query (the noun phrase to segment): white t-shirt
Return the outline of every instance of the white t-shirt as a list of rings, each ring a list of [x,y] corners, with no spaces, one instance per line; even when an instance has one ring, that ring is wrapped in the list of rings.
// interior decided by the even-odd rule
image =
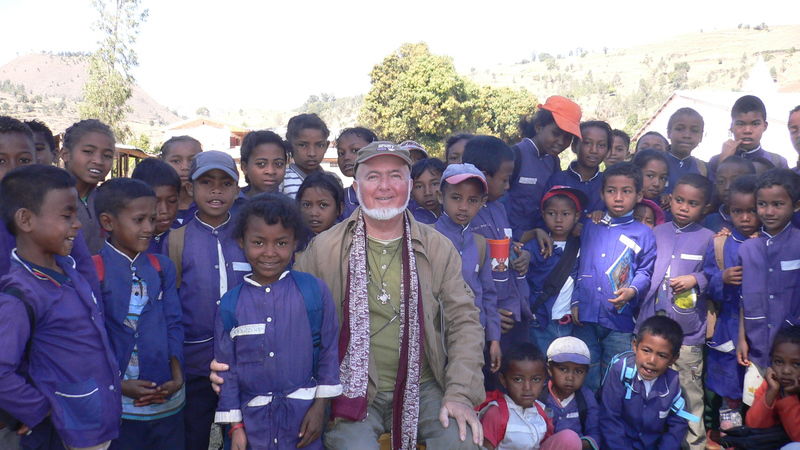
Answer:
[[[571,313],[571,309],[570,308],[574,286],[574,279],[570,276],[566,280],[553,305],[551,312],[551,320],[559,320],[564,316]],[[565,249],[566,241],[554,241],[554,246],[561,249],[563,251]]]
[[[518,406],[507,394],[505,397],[509,411],[509,419],[506,428],[505,436],[498,446],[497,450],[511,450],[538,449],[547,432],[547,425],[545,420],[539,413],[535,405],[527,409]],[[544,408],[542,404],[539,405]]]

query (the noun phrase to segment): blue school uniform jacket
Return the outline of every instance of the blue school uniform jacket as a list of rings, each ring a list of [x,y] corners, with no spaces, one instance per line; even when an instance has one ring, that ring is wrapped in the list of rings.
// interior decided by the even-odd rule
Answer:
[[[716,233],[720,231],[724,228],[727,228],[731,232],[734,228],[730,216],[724,212],[725,205],[720,205],[719,210],[706,216],[703,222],[703,226]]]
[[[513,238],[518,241],[524,232],[535,228],[536,219],[539,215],[540,203],[545,192],[545,187],[551,175],[560,169],[560,163],[558,159],[538,149],[531,139],[525,138],[515,146],[520,149],[521,160],[514,163],[520,165],[518,180],[511,180],[511,187],[504,197],[503,200],[508,210],[508,220],[513,231]]]
[[[107,242],[99,254],[103,260],[105,273],[102,285],[102,297],[106,315],[106,328],[122,374],[126,372],[135,345],[138,353],[140,375],[139,379],[153,381],[159,385],[172,379],[170,360],[173,356],[183,363],[183,329],[181,321],[181,305],[175,287],[175,268],[167,256],[157,255],[161,270],[160,274],[152,265],[146,253],[141,253],[132,260]],[[132,285],[132,277],[134,273],[145,282],[148,298],[148,302],[140,314],[135,331],[125,324],[130,305]]]
[[[789,169],[787,160],[783,157],[775,153],[769,152],[760,147],[749,151],[744,151],[736,150],[736,155],[748,160],[752,160],[759,157],[764,158],[772,163],[777,168]],[[716,173],[719,163],[720,155],[714,155],[710,160],[708,164],[708,176],[710,180],[715,181]]]
[[[340,222],[348,218],[355,210],[360,204],[358,201],[357,196],[354,189],[352,185],[344,189],[344,207],[339,219]]]
[[[649,396],[645,397],[645,385],[638,375],[634,375],[631,385],[631,399],[625,399],[628,388],[624,384],[621,374],[623,367],[635,367],[635,359],[632,352],[610,365],[604,378],[600,393],[600,433],[603,441],[601,448],[613,449],[658,450],[672,450],[679,449],[688,430],[687,420],[676,415],[671,409],[674,399],[682,394],[677,371],[668,368],[666,372],[656,379],[650,391]]]
[[[669,152],[664,153],[667,161],[669,173],[668,181],[664,193],[671,193],[676,185],[678,180],[684,175],[689,174],[699,174],[707,177],[708,169],[704,166],[702,173],[700,167],[701,165],[705,166],[705,163],[691,155],[683,159],[681,159]]]
[[[600,223],[588,222],[583,228],[581,238],[581,255],[575,289],[573,293],[572,306],[579,306],[579,320],[583,322],[596,323],[604,327],[621,332],[633,332],[635,312],[638,308],[640,300],[648,291],[656,257],[655,238],[650,228],[643,224],[634,220],[632,214],[623,217],[615,218],[606,215]],[[606,272],[616,263],[622,254],[627,251],[633,252],[633,256],[630,266],[631,274],[630,285],[638,292],[622,310],[617,311],[609,300],[615,298],[609,276]]]
[[[424,224],[431,225],[435,224],[438,218],[432,211],[428,210],[421,205],[418,204],[414,199],[410,199],[407,208],[412,214],[417,221]]]
[[[462,276],[475,295],[475,302],[480,311],[480,322],[485,331],[486,341],[499,341],[501,333],[500,328],[500,318],[497,308],[497,293],[495,283],[492,277],[492,270],[488,247],[484,250],[484,262],[479,261],[480,253],[475,241],[474,234],[469,230],[469,226],[463,227],[456,223],[444,212],[436,222],[435,228],[452,242],[461,257]]]
[[[528,303],[529,290],[525,277],[510,267],[510,262],[506,262],[506,270],[492,270],[492,276],[496,284],[498,303],[498,307],[512,312],[514,320],[518,322],[530,319],[531,315]],[[470,224],[470,231],[480,234],[486,238],[498,240],[510,237],[512,233],[503,204],[498,201],[492,201],[485,204],[474,218]]]
[[[785,228],[775,236],[771,236],[764,232],[757,238],[747,240],[740,246],[737,265],[743,265],[742,300],[746,338],[749,342],[749,358],[762,369],[769,366],[769,353],[773,340],[779,329],[785,325],[800,325],[800,230],[788,223]]]
[[[533,239],[524,245],[524,249],[530,252],[531,258],[528,271],[526,277],[530,291],[529,302],[534,321],[540,326],[546,326],[548,321],[561,319],[562,317],[552,318],[552,311],[554,304],[560,293],[559,292],[549,298],[538,308],[534,310],[534,303],[538,297],[543,291],[544,285],[549,275],[561,259],[564,253],[564,249],[554,246],[553,253],[550,257],[546,258],[542,256],[537,240]],[[575,280],[577,280],[580,254],[574,264],[570,275],[573,285],[573,290]]]
[[[641,324],[645,320],[660,311],[664,311],[666,315],[679,323],[684,333],[683,345],[691,346],[705,345],[707,307],[703,295],[706,289],[707,280],[703,267],[704,257],[713,237],[713,233],[696,222],[680,228],[672,221],[654,227],[657,253],[650,288],[640,307],[637,323]],[[671,278],[691,274],[697,281],[697,285],[694,289],[696,294],[696,305],[691,308],[683,308],[672,302],[672,291],[665,279],[667,275]]]
[[[584,215],[599,210],[605,210],[605,206],[600,194],[602,190],[604,178],[604,174],[598,168],[595,174],[590,178],[586,180],[582,179],[579,173],[575,170],[576,162],[572,162],[566,170],[555,172],[549,179],[545,187],[544,192],[557,185],[568,186],[579,190],[587,196],[588,204],[584,206],[583,211]],[[538,215],[541,217],[541,210]]]
[[[572,398],[564,407],[562,404],[552,392],[552,381],[548,381],[548,387],[541,400],[545,405],[553,422],[555,434],[568,428],[578,434],[584,440],[586,440],[593,444],[592,448],[599,448],[600,438],[600,426],[599,424],[600,412],[595,395],[591,390],[584,386],[579,391],[586,403],[585,421],[585,427],[582,426],[580,418],[578,401],[577,400],[578,392],[574,393]]]
[[[184,334],[184,347],[185,371],[188,375],[207,376],[210,371],[209,366],[212,359],[214,332],[214,318],[218,302],[222,295],[237,284],[242,282],[244,275],[252,270],[232,233],[234,225],[230,217],[226,222],[215,228],[205,223],[197,217],[188,222],[185,232],[182,259],[182,279],[178,291],[181,302]],[[165,246],[169,249],[169,237]]]
[[[13,251],[11,271],[0,280],[0,291],[12,287],[19,290],[32,307],[36,323],[32,334],[25,307],[19,299],[8,294],[0,294],[0,369],[0,407],[32,428],[44,420],[49,413],[55,429],[68,446],[87,448],[118,437],[121,411],[120,371],[105,329],[102,304],[97,301],[86,281],[76,269],[73,258],[56,256],[56,261],[63,274],[36,267],[22,260]],[[30,343],[27,365],[23,362],[29,337]]]

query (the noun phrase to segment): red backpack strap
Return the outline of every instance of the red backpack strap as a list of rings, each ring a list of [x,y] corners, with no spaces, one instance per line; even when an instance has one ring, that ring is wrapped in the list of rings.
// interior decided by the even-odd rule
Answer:
[[[152,266],[160,273],[162,270],[160,262],[155,254],[151,253],[147,253],[147,256]]]
[[[105,271],[104,268],[104,262],[101,255],[97,254],[92,256],[92,260],[93,260],[97,275],[101,284],[104,280]]]
[[[535,401],[534,404],[538,412],[543,419],[546,423],[546,432],[545,437],[541,440],[543,441],[549,437],[554,433],[554,426],[552,421],[550,417],[546,413],[538,401]]]

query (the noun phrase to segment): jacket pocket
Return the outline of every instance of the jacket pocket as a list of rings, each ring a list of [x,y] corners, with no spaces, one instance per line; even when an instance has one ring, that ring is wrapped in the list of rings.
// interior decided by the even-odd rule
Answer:
[[[687,335],[697,332],[702,326],[702,321],[700,318],[700,314],[701,310],[696,307],[690,308],[682,308],[673,303],[671,306],[672,308],[672,313],[670,315],[681,327],[684,334]]]
[[[55,394],[56,401],[61,410],[65,428],[69,430],[92,430],[100,427],[102,420],[102,400],[99,387],[94,379],[89,379],[85,381],[73,383],[63,383],[58,385]]]
[[[234,340],[236,361],[238,363],[252,363],[264,361],[265,356],[265,341],[264,337],[266,326],[264,323],[251,324],[241,325],[231,330],[231,336]]]

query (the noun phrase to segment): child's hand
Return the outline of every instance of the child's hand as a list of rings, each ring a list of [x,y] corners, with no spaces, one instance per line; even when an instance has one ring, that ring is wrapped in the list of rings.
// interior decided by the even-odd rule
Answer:
[[[602,219],[605,215],[605,212],[600,210],[599,210],[591,212],[588,217],[589,217],[594,224],[598,224]]]
[[[545,230],[537,228],[532,231],[536,240],[539,246],[541,255],[545,258],[549,258],[553,252],[553,240]]]
[[[742,266],[735,266],[724,270],[722,275],[722,279],[724,284],[737,285],[742,285],[742,278],[743,270]]]
[[[719,161],[720,163],[729,157],[735,154],[739,146],[741,145],[742,141],[741,139],[738,140],[730,139],[723,143],[720,155]]]
[[[164,400],[178,391],[183,386],[183,376],[180,364],[177,358],[172,357],[170,363],[172,376],[171,380],[166,382],[157,388],[157,393],[164,398]]]
[[[726,227],[723,226],[715,235],[715,237],[720,236],[724,236],[726,237],[731,235],[732,234],[730,230]]]
[[[579,310],[578,306],[572,306],[571,309],[572,320],[576,326],[582,326],[582,324],[579,320]]]
[[[692,275],[683,275],[685,276],[672,277],[669,282],[669,284],[673,291],[673,293],[677,294],[693,288],[697,286],[697,282],[696,278]]]
[[[659,201],[659,205],[664,212],[669,211],[670,207],[670,194],[664,193],[660,195]]]
[[[738,364],[746,367],[750,365],[748,356],[749,352],[749,346],[744,335],[740,335],[738,339],[738,343],[736,347],[736,352],[737,360]]]
[[[580,237],[582,230],[583,227],[583,223],[579,222],[577,223],[576,223],[572,230],[571,235],[575,237]]]
[[[527,250],[522,250],[522,243],[515,243],[512,249],[518,256],[511,262],[511,267],[515,270],[521,275],[525,275],[528,271],[531,255]]]
[[[153,399],[158,396],[156,383],[145,380],[123,380],[121,384],[122,394],[135,400],[134,405],[137,406],[144,406],[153,402]]]
[[[502,355],[501,349],[499,341],[490,341],[489,354],[491,363],[491,367],[490,369],[492,373],[496,373],[499,369],[501,365]]]
[[[313,403],[304,417],[300,427],[300,431],[298,435],[301,439],[297,445],[297,448],[302,448],[316,441],[321,435],[323,428],[325,411],[327,399],[323,398],[317,398]]]
[[[220,393],[221,386],[224,382],[224,379],[217,374],[217,372],[222,372],[230,370],[227,364],[217,362],[215,358],[210,365],[210,373],[209,378],[212,384],[212,388],[216,394]]]
[[[767,390],[765,396],[765,403],[772,406],[779,393],[781,388],[780,383],[776,374],[772,367],[767,367],[765,375],[765,379],[767,383]]]
[[[15,431],[18,436],[25,436],[31,433],[32,430],[26,425],[25,424],[21,424],[19,428]]]
[[[613,304],[617,311],[620,311],[629,301],[633,299],[636,294],[636,289],[629,287],[625,288],[621,288],[614,292],[617,297],[608,300]]]
[[[231,450],[247,450],[247,439],[246,434],[244,428],[241,427],[234,430],[231,437]]]
[[[500,315],[501,323],[501,330],[504,335],[506,333],[514,327],[515,323],[512,312],[504,309],[499,308],[498,311]]]
[[[783,388],[784,392],[787,396],[789,395],[793,395],[800,394],[800,379],[793,379],[794,383],[792,386],[786,387]]]

